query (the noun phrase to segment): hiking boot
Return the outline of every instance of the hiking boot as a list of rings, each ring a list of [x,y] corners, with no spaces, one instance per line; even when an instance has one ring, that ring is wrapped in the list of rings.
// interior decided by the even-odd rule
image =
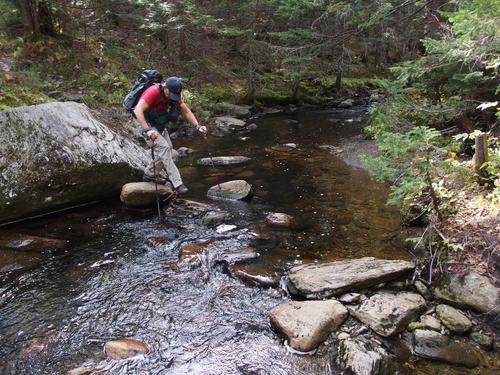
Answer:
[[[183,195],[187,193],[190,190],[183,184],[179,186],[176,189],[176,190],[179,195]]]
[[[151,176],[144,174],[143,177],[143,181],[145,182],[149,182],[165,185],[167,181],[166,179],[159,176]]]

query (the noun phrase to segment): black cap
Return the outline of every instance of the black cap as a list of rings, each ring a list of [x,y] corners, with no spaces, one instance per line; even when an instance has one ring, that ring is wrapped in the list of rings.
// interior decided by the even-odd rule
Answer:
[[[166,79],[165,83],[169,91],[169,98],[176,101],[181,99],[182,83],[181,79],[177,77],[173,76]]]

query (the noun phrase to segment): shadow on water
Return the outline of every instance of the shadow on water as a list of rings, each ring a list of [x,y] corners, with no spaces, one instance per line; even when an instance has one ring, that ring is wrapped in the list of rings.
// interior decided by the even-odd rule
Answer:
[[[182,205],[174,205],[168,217],[159,222],[150,211],[125,211],[115,201],[2,231],[1,237],[22,233],[68,240],[66,246],[33,252],[2,248],[0,283],[0,372],[7,374],[58,374],[82,365],[95,365],[104,374],[335,374],[335,339],[331,338],[312,356],[301,356],[288,353],[283,339],[274,332],[269,322],[268,311],[287,298],[282,289],[250,287],[228,274],[224,261],[228,250],[251,248],[260,255],[237,266],[251,273],[282,276],[293,264],[366,256],[389,258],[409,258],[398,239],[400,220],[397,210],[386,206],[386,187],[372,181],[364,170],[360,169],[357,157],[363,150],[372,151],[358,139],[364,123],[364,111],[305,111],[290,115],[274,115],[257,120],[258,129],[250,133],[211,139],[208,144],[198,139],[188,145],[198,151],[179,163],[185,182],[191,189],[190,198],[206,202],[205,193],[210,186],[233,179],[244,179],[254,185],[255,195],[251,202],[214,202],[232,216],[225,221],[238,227],[222,235],[199,223],[199,215],[183,211]],[[148,343],[151,352],[124,360],[107,360],[102,350],[105,341],[121,337],[133,337]],[[210,152],[213,156],[244,155],[253,158],[248,165],[216,168],[196,166],[196,159]],[[271,229],[263,220],[269,212],[283,212],[293,215],[301,225],[296,229]],[[191,242],[197,242],[199,251],[188,257],[178,255]],[[327,144],[343,151],[342,159],[319,147]],[[296,142],[296,148],[282,145]]]

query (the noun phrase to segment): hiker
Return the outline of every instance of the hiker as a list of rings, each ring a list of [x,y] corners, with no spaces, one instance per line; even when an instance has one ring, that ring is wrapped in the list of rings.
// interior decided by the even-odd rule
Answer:
[[[148,145],[153,148],[155,159],[151,161],[144,171],[143,181],[165,184],[166,180],[161,178],[159,174],[164,168],[175,190],[180,194],[188,193],[188,189],[183,183],[179,172],[172,158],[172,144],[167,130],[165,129],[168,122],[176,122],[181,113],[191,125],[195,126],[197,131],[204,136],[207,132],[207,128],[199,124],[198,120],[192,112],[181,99],[182,81],[177,77],[170,77],[164,81],[153,85],[147,88],[141,95],[133,111],[134,114],[139,123],[142,132],[146,137]]]

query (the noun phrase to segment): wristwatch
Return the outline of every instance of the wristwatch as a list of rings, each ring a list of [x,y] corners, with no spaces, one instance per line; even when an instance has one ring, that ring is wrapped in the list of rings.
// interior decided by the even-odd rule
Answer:
[[[142,128],[141,131],[144,135],[145,134],[151,130],[153,130],[153,129],[152,127],[148,127],[146,128]]]

